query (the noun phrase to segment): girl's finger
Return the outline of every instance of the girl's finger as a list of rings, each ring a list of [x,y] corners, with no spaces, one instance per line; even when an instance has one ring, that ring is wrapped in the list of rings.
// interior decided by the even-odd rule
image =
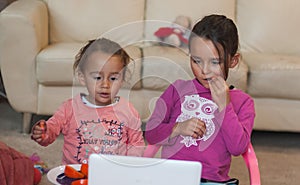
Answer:
[[[33,134],[32,136],[31,134],[31,139],[37,141],[41,136],[38,134]]]
[[[220,77],[217,77],[213,78],[211,81],[210,79],[211,88],[213,88],[213,90],[217,92],[218,91],[223,89],[226,84],[224,80],[225,79],[223,79]]]
[[[42,131],[43,129],[40,125],[36,125],[34,130],[38,131]]]
[[[194,133],[190,136],[193,137],[195,139],[196,139],[200,136],[198,134]]]
[[[43,120],[42,122],[41,120],[40,125],[42,131],[41,135],[42,133],[41,138],[42,139],[46,138],[45,137],[45,130],[46,124]]]
[[[34,135],[38,135],[42,134],[42,131],[40,130],[34,130],[33,133]]]
[[[217,88],[215,83],[214,83],[213,79],[209,80],[208,82],[210,89],[210,90],[212,93],[216,92]]]
[[[198,134],[197,132],[198,136],[203,137],[204,133],[205,133],[206,129],[199,129]]]

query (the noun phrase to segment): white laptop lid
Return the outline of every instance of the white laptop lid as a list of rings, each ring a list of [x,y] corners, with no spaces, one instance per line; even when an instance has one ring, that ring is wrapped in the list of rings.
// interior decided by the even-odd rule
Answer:
[[[188,161],[170,160],[154,158],[135,157],[129,156],[104,155],[98,154],[91,154],[89,160],[89,172],[88,177],[89,185],[158,185],[199,185],[201,176],[202,168],[201,163],[197,162]]]

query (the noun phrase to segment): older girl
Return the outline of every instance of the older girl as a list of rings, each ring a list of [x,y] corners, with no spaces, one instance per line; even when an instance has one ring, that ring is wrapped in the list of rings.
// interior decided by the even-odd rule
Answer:
[[[186,81],[182,80],[177,80],[167,88],[158,100],[154,111],[146,126],[146,139],[151,144],[155,144],[162,145],[162,157],[172,159],[196,161],[202,162],[203,167],[201,182],[232,183],[238,184],[238,181],[229,177],[229,172],[232,155],[239,155],[245,152],[249,143],[255,117],[254,104],[252,98],[241,90],[231,88],[226,83],[229,69],[234,67],[239,63],[238,44],[238,34],[237,29],[233,21],[222,15],[210,15],[205,17],[194,26],[189,41],[190,63],[195,79]]]

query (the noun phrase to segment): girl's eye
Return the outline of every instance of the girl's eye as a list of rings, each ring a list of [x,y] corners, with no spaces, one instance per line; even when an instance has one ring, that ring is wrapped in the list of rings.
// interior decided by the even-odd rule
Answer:
[[[219,65],[220,63],[220,61],[216,59],[212,59],[214,60],[211,60],[211,64],[215,65]]]
[[[97,76],[92,78],[95,80],[101,80],[103,78],[101,76]]]
[[[110,79],[112,81],[116,81],[120,78],[117,76],[111,76]]]
[[[115,77],[114,77],[109,78],[112,80],[110,81],[114,81],[119,79]]]
[[[202,62],[201,59],[196,58],[192,57],[190,58],[192,59],[194,63],[199,64]]]

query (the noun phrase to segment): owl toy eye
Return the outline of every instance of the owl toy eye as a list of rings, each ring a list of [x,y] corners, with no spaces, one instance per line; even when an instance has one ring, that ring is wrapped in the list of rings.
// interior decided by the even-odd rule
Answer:
[[[200,105],[201,104],[197,101],[195,100],[191,100],[186,102],[185,101],[184,105],[183,105],[186,110],[191,111],[196,110]]]
[[[214,106],[215,107],[213,104],[207,103],[202,106],[202,111],[207,114],[213,114],[213,113],[215,110]]]

